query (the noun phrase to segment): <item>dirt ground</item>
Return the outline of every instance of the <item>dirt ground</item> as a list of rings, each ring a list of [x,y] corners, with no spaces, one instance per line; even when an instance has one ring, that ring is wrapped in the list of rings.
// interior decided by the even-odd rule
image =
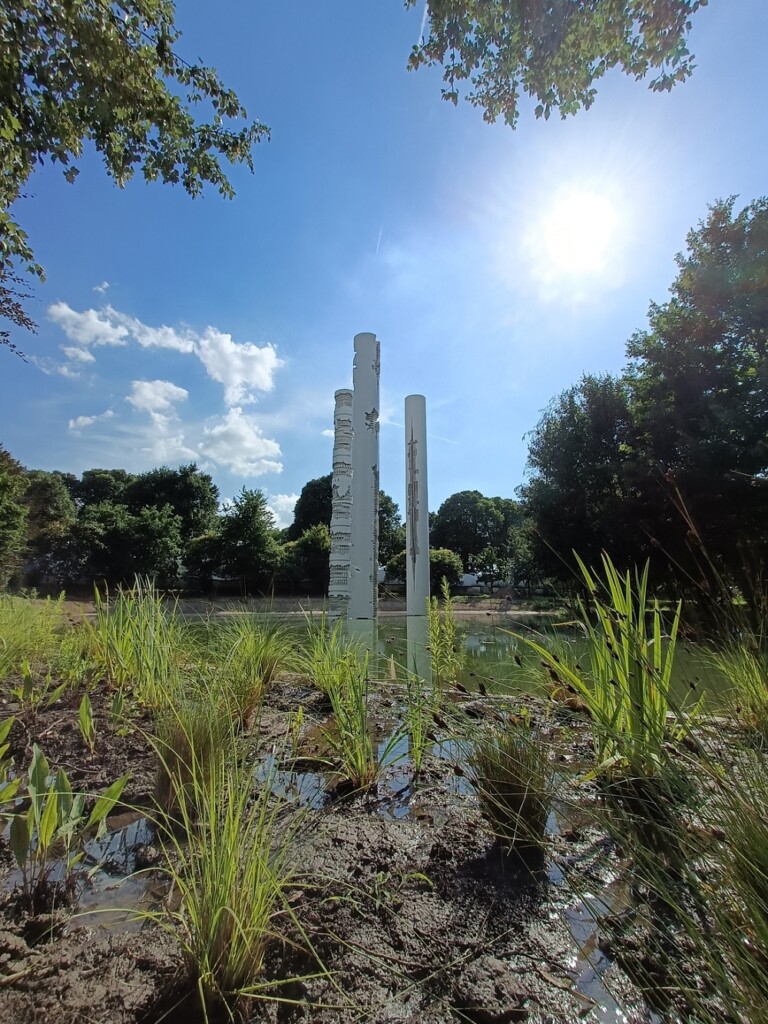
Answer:
[[[553,815],[547,861],[528,863],[500,853],[464,778],[436,746],[413,790],[400,766],[387,770],[375,793],[342,800],[308,790],[313,772],[285,780],[305,795],[306,811],[293,848],[297,873],[290,903],[305,932],[298,936],[289,921],[282,941],[274,942],[268,958],[266,980],[306,977],[324,967],[322,975],[273,990],[289,1002],[257,1001],[245,1009],[244,1019],[282,1024],[329,1024],[468,1021],[477,1024],[592,1022],[621,1019],[638,1024],[650,1019],[627,978],[599,952],[600,938],[567,880],[570,865],[580,864],[580,878],[591,878],[596,893],[610,887],[620,872],[619,858],[596,829]],[[81,909],[110,909],[109,915],[79,914],[76,906],[31,918],[20,913],[7,839],[0,839],[0,1021],[6,1024],[58,1021],[64,1024],[195,1021],[184,960],[176,943],[155,924],[139,928],[114,909],[133,906],[154,882],[145,873],[139,886],[130,873],[151,864],[158,853],[140,811],[151,806],[157,766],[146,733],[150,720],[137,718],[128,732],[109,723],[108,696],[92,695],[99,739],[93,755],[84,746],[77,725],[78,694],[71,693],[35,716],[21,715],[10,737],[17,762],[27,764],[34,742],[43,748],[53,770],[65,766],[75,787],[96,793],[126,771],[132,775],[113,818],[110,850],[120,851],[81,893]],[[261,754],[286,731],[290,711],[303,704],[308,738],[329,715],[320,695],[300,681],[290,679],[274,686],[261,720]],[[564,770],[586,753],[586,739],[575,722],[542,721]],[[382,695],[373,709],[379,732],[385,735],[393,698]],[[474,717],[487,712],[477,694],[460,698]],[[591,956],[592,963],[580,952],[574,933]],[[626,1017],[615,1016],[615,995]],[[15,710],[0,707],[0,719]],[[532,697],[532,715],[541,711]]]

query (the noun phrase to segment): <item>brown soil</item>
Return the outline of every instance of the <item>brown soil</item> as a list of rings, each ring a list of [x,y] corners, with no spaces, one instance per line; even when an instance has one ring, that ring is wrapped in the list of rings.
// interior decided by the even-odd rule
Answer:
[[[619,873],[619,862],[597,830],[560,821],[545,865],[505,856],[496,845],[465,782],[448,759],[428,757],[419,785],[411,792],[401,766],[390,769],[374,794],[311,801],[294,847],[297,877],[290,901],[305,934],[286,924],[285,940],[274,944],[268,959],[266,980],[304,977],[319,971],[311,947],[328,973],[274,990],[292,1003],[259,1001],[245,1010],[245,1020],[323,1024],[466,1021],[487,1024],[599,1021],[617,1019],[596,1010],[595,997],[611,1007],[611,1000],[578,950],[569,922],[576,898],[563,878],[571,864],[587,865],[597,892]],[[0,1020],[5,1024],[58,1021],[64,1024],[196,1021],[180,950],[159,926],[123,926],[114,917],[80,916],[70,907],[30,920],[11,890],[14,865],[0,840]],[[76,788],[97,792],[126,771],[132,776],[111,826],[129,836],[127,859],[98,884],[110,909],[135,902],[135,881],[119,888],[120,872],[151,863],[157,852],[146,836],[127,832],[136,816],[125,812],[151,806],[157,765],[145,735],[150,719],[134,718],[130,732],[109,723],[109,695],[92,696],[99,738],[93,755],[85,748],[76,722],[80,694],[69,693],[50,709],[19,717],[12,733],[12,750],[19,764],[27,764],[33,743],[42,746],[53,770],[64,766]],[[276,684],[260,723],[263,753],[285,732],[290,711],[304,704],[307,736],[328,715],[321,696],[298,680]],[[630,1022],[649,1019],[626,977],[593,949]],[[576,721],[566,728],[570,749],[560,759],[581,758],[586,742]],[[393,701],[382,696],[376,709],[380,731],[384,734]],[[485,704],[475,697],[464,702],[474,716],[485,714]],[[596,948],[598,935],[586,928],[580,938]],[[84,890],[83,903],[99,905],[99,900]],[[558,742],[559,727],[542,724]],[[323,751],[306,746],[305,753],[316,758]]]

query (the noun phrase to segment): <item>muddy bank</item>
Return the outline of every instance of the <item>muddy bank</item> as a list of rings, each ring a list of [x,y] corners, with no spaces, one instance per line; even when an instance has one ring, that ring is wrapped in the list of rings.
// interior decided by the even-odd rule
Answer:
[[[259,767],[280,748],[299,704],[305,708],[299,761],[281,765],[280,792],[298,796],[305,810],[291,850],[295,873],[290,895],[291,914],[278,917],[264,980],[277,985],[269,994],[290,1002],[255,1001],[242,1007],[244,1020],[328,1024],[392,1021],[557,1022],[615,1020],[614,1003],[597,978],[601,971],[631,1023],[650,1019],[629,980],[598,951],[599,937],[565,878],[575,864],[598,892],[614,883],[622,865],[602,833],[585,822],[576,827],[566,813],[552,813],[546,858],[525,861],[501,853],[440,728],[417,785],[411,785],[407,762],[389,767],[371,795],[341,798],[330,790],[321,739],[330,712],[322,695],[304,680],[290,679],[273,686],[262,713],[259,732],[249,739],[255,786],[260,785]],[[76,723],[80,693],[69,692],[51,708],[20,716],[11,735],[12,753],[24,764],[34,743],[43,747],[53,770],[64,765],[77,788],[97,792],[125,772],[132,776],[110,824],[114,836],[99,847],[105,868],[80,889],[81,908],[111,910],[110,915],[80,915],[76,906],[57,905],[51,915],[26,916],[13,890],[14,866],[6,848],[0,852],[0,1019],[11,1024],[54,1020],[151,1024],[162,1019],[195,1020],[192,1003],[182,998],[191,986],[181,948],[159,926],[114,913],[116,908],[161,909],[168,889],[156,868],[161,854],[150,822],[157,764],[148,739],[149,719],[141,715],[119,725],[110,718],[110,695],[92,694],[98,729],[94,753],[86,749]],[[553,719],[542,702],[529,696],[529,713],[551,740],[566,796],[569,768],[589,751],[584,724],[572,716]],[[385,737],[397,704],[396,687],[382,687],[372,702],[372,728]],[[475,719],[498,714],[493,698],[456,694],[457,704]],[[574,935],[590,949],[597,971],[580,952]]]

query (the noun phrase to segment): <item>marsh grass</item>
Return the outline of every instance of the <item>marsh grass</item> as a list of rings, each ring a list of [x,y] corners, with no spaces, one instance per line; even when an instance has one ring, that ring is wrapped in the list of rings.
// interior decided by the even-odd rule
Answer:
[[[20,670],[24,661],[27,665],[31,676],[35,676],[46,673],[54,659],[61,643],[65,619],[62,594],[56,599],[47,598],[43,601],[9,595],[0,595],[0,682]]]
[[[465,662],[466,653],[463,641],[458,635],[453,603],[447,579],[443,577],[441,589],[442,599],[442,610],[437,597],[429,598],[427,602],[427,633],[433,679],[438,684],[454,682],[458,679]]]
[[[408,674],[405,686],[405,703],[403,711],[403,729],[407,732],[409,741],[409,755],[414,775],[418,775],[421,771],[424,757],[433,741],[433,715],[439,711],[439,695],[434,683],[425,681],[413,674]]]
[[[183,823],[194,818],[196,813],[196,799],[220,768],[233,724],[221,702],[210,696],[206,698],[185,698],[158,712],[155,723],[155,735],[149,739],[157,754],[158,764],[155,799],[161,814],[170,820]]]
[[[579,604],[587,649],[586,660],[589,669],[580,668],[573,659],[565,660],[547,646],[533,639],[518,637],[533,649],[547,665],[551,677],[583,700],[591,717],[596,757],[596,773],[622,774],[631,778],[647,778],[660,774],[666,761],[665,744],[672,732],[679,740],[688,732],[698,711],[698,706],[687,715],[673,704],[669,693],[682,605],[677,603],[667,629],[658,600],[650,601],[648,594],[648,564],[642,572],[620,574],[607,555],[603,555],[604,580],[600,580],[578,559],[591,604]]]
[[[258,708],[270,685],[280,670],[296,671],[300,666],[295,635],[283,625],[249,616],[239,616],[221,624],[212,632],[209,653],[216,667],[222,691],[228,697],[233,714],[239,723],[247,729],[252,724]]]
[[[712,651],[709,658],[713,666],[725,679],[730,688],[726,696],[726,705],[733,718],[738,722],[764,747],[768,746],[768,663],[758,644],[751,645],[745,637]]]
[[[181,829],[169,830],[165,838],[168,875],[175,908],[147,915],[178,938],[205,1018],[224,1012],[232,1020],[246,1001],[256,999],[281,1000],[280,987],[298,979],[287,978],[276,981],[264,977],[265,958],[272,943],[290,943],[289,934],[304,936],[287,896],[296,874],[291,855],[297,833],[304,819],[304,813],[274,794],[268,777],[254,793],[253,775],[238,749],[235,734],[230,730],[225,756],[216,759],[211,770],[199,771],[200,758],[191,762],[190,798],[180,804]]]
[[[306,620],[306,636],[300,661],[300,668],[327,697],[334,684],[336,670],[340,663],[361,663],[366,657],[364,646],[360,641],[345,634],[343,620],[339,619],[332,626],[328,621],[326,616],[324,612],[318,617],[308,616]]]
[[[116,688],[130,690],[143,705],[153,708],[161,708],[169,704],[180,687],[182,670],[189,657],[190,642],[175,605],[168,606],[152,580],[137,578],[132,588],[119,588],[114,595],[95,593],[95,622],[87,624],[88,657],[98,673]]]
[[[475,737],[468,754],[469,779],[478,796],[481,809],[494,834],[502,845],[516,852],[542,849],[545,841],[547,821],[554,796],[555,780],[545,745],[529,728],[513,725],[503,729],[481,732]]]

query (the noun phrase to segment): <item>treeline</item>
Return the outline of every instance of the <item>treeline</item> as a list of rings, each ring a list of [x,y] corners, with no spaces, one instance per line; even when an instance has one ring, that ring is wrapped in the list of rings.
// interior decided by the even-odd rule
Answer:
[[[734,214],[734,198],[713,205],[706,220],[688,234],[685,252],[677,256],[678,271],[668,303],[650,305],[649,330],[636,332],[627,344],[627,364],[621,375],[586,376],[553,400],[530,437],[528,482],[518,491],[529,527],[530,554],[537,573],[567,583],[572,579],[574,549],[590,564],[598,564],[601,550],[607,550],[618,565],[642,564],[649,558],[656,583],[680,594],[709,599],[735,587],[745,592],[761,587],[768,547],[768,200],[762,198]]]
[[[152,576],[162,585],[208,590],[215,579],[237,580],[242,592],[256,592],[277,587],[324,590],[330,542],[327,528],[315,528],[290,541],[276,527],[264,493],[245,488],[221,509],[218,490],[211,477],[193,464],[176,468],[163,467],[133,476],[122,469],[90,469],[80,475],[25,469],[0,446],[0,586],[49,584],[65,587],[103,581],[109,584],[132,580],[136,574]]]

